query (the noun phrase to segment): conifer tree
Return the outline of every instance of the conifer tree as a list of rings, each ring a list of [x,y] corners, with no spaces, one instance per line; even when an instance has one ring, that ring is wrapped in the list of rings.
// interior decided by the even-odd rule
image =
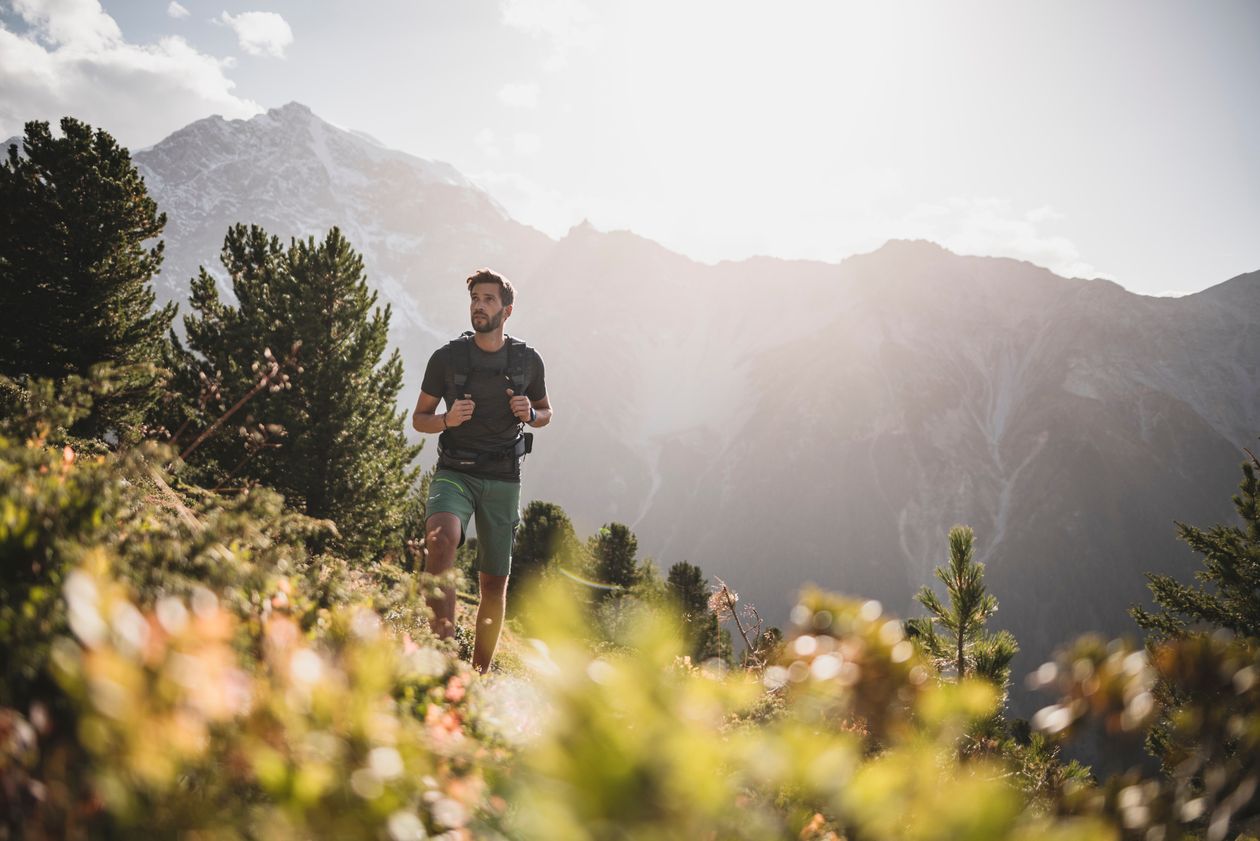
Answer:
[[[214,280],[204,268],[192,284],[192,314],[184,318],[188,349],[173,337],[180,389],[188,401],[184,407],[193,426],[202,426],[229,401],[255,387],[259,357],[274,348],[277,355],[297,348],[288,388],[261,393],[250,406],[236,435],[218,434],[193,455],[204,481],[219,482],[246,476],[282,491],[289,505],[313,517],[334,520],[341,534],[332,547],[357,558],[376,556],[399,540],[407,511],[406,498],[417,471],[410,466],[420,448],[406,443],[396,400],[402,384],[402,362],[396,349],[384,362],[390,312],[376,307],[377,295],[368,288],[361,259],[336,227],[322,240],[293,240],[287,248],[258,226],[235,225],[226,236],[221,259],[238,303],[235,307],[220,300]],[[215,382],[219,405],[191,404],[204,382]]]
[[[519,526],[515,534],[512,555],[512,575],[509,581],[508,611],[517,613],[521,606],[519,598],[513,598],[512,594],[518,595],[554,565],[577,566],[580,562],[580,549],[573,525],[562,507],[554,503],[534,499],[528,504],[522,514]]]
[[[595,578],[602,583],[619,589],[600,591],[599,599],[603,600],[633,587],[638,580],[640,569],[636,559],[637,551],[637,537],[623,524],[614,522],[604,525],[591,540],[590,550],[593,560]]]
[[[709,595],[707,583],[701,569],[697,566],[684,561],[672,565],[667,572],[667,581],[674,603],[686,620],[699,619],[703,613],[708,613],[707,607]]]
[[[1153,649],[1170,640],[1179,640],[1223,630],[1254,643],[1260,640],[1260,483],[1256,477],[1260,461],[1248,450],[1249,460],[1241,464],[1240,492],[1231,497],[1242,526],[1218,524],[1206,530],[1177,522],[1178,537],[1203,557],[1202,568],[1195,573],[1198,584],[1181,583],[1169,576],[1148,574],[1148,585],[1159,608],[1153,612],[1135,605],[1129,613],[1148,634],[1147,647]],[[1146,739],[1147,750],[1163,762],[1167,771],[1173,772],[1185,758],[1201,752],[1201,746],[1187,741],[1168,715],[1164,715],[1149,729]],[[1194,693],[1176,689],[1169,681],[1159,680],[1153,692],[1166,710],[1179,710],[1189,703],[1213,703],[1212,698],[1194,697]],[[1232,755],[1235,746],[1227,744],[1226,751]]]
[[[983,581],[984,565],[974,561],[974,533],[970,527],[956,526],[949,531],[949,561],[935,570],[937,578],[945,585],[948,604],[943,603],[931,588],[924,586],[915,597],[929,612],[930,616],[910,620],[906,623],[911,635],[917,637],[928,654],[953,671],[959,680],[972,675],[988,679],[1004,689],[1009,681],[1011,661],[1018,651],[1018,644],[1009,632],[988,633],[987,620],[999,609],[996,598],[987,592]],[[944,633],[937,633],[938,625]]]
[[[1137,605],[1130,611],[1138,625],[1152,634],[1155,639],[1182,638],[1195,631],[1227,630],[1240,637],[1260,640],[1260,486],[1256,474],[1260,461],[1248,451],[1249,459],[1241,465],[1243,475],[1239,493],[1232,498],[1242,526],[1217,524],[1206,530],[1177,522],[1178,537],[1203,557],[1202,568],[1194,574],[1199,584],[1182,583],[1166,575],[1148,575],[1149,586],[1159,610],[1152,612]]]
[[[667,583],[672,600],[682,617],[687,638],[691,646],[690,654],[694,662],[701,662],[719,655],[722,641],[721,635],[724,631],[729,638],[729,631],[720,628],[717,615],[709,609],[709,589],[702,571],[698,566],[682,561],[671,566],[667,575]],[[724,649],[730,650],[729,640]]]
[[[112,429],[120,433],[139,424],[161,395],[160,370],[174,304],[152,312],[155,297],[150,281],[161,265],[164,244],[158,240],[165,223],[126,151],[105,131],[67,117],[60,122],[62,136],[54,137],[47,122],[27,122],[22,147],[11,145],[0,168],[0,308],[5,324],[0,336],[0,373],[16,379],[86,376],[94,364],[110,363],[115,375],[113,392],[97,398],[91,412],[75,425],[76,434],[99,436]]]

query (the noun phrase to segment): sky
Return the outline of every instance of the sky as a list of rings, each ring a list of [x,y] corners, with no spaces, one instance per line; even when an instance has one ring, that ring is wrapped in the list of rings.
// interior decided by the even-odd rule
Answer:
[[[1018,0],[751,2],[736,0],[371,0],[367,2],[178,0],[0,0],[0,138],[19,134],[24,121],[76,115],[138,149],[203,116],[243,118],[297,100],[329,122],[368,133],[390,147],[452,164],[490,193],[513,217],[558,238],[585,219],[601,230],[629,229],[699,261],[737,260],[756,255],[837,261],[895,238],[929,238],[959,253],[1023,258],[1067,276],[1107,277],[1140,294],[1185,294],[1260,268],[1260,3],[1255,0]]]

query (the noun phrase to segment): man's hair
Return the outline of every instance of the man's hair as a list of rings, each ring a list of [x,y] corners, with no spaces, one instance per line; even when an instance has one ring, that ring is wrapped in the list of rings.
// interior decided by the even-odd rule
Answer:
[[[514,289],[510,281],[487,268],[482,268],[467,278],[466,283],[470,293],[475,284],[490,283],[497,285],[500,289],[500,296],[501,302],[505,307],[513,304],[515,294]]]

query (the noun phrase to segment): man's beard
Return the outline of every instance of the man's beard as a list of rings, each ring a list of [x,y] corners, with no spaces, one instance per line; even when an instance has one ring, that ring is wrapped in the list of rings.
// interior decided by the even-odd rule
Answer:
[[[484,322],[479,325],[475,317],[472,321],[473,330],[479,333],[486,333],[493,332],[499,328],[503,321],[504,311],[501,310],[496,314],[492,316],[487,315]]]

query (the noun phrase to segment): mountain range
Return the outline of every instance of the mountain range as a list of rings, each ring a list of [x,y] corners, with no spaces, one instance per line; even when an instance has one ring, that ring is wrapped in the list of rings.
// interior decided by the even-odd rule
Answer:
[[[1243,275],[1182,299],[1140,297],[1107,280],[1064,278],[1024,261],[958,255],[924,241],[895,241],[837,264],[764,258],[704,265],[629,232],[577,225],[558,241],[512,219],[492,197],[452,167],[391,150],[363,134],[334,127],[295,102],[248,120],[201,119],[133,157],[167,219],[159,299],[183,301],[199,265],[215,273],[223,235],[233,222],[257,223],[281,237],[319,235],[338,225],[364,256],[370,282],[393,309],[393,340],[402,351],[408,376],[402,404],[410,409],[431,351],[468,326],[464,278],[481,265],[499,269],[518,286],[518,304],[507,328],[541,350],[557,419],[540,433],[525,469],[525,497],[557,501],[586,535],[608,521],[626,522],[661,568],[685,559],[724,579],[773,624],[784,623],[798,587],[807,582],[879,600],[902,616],[918,613],[911,596],[946,558],[946,532],[957,522],[973,526],[988,585],[1002,606],[993,624],[1012,631],[1023,646],[1016,673],[1034,668],[1057,645],[1084,631],[1136,634],[1124,609],[1145,599],[1144,571],[1190,577],[1199,560],[1175,540],[1174,519],[1203,525],[1230,519],[1242,452],[1260,433],[1260,272]]]

